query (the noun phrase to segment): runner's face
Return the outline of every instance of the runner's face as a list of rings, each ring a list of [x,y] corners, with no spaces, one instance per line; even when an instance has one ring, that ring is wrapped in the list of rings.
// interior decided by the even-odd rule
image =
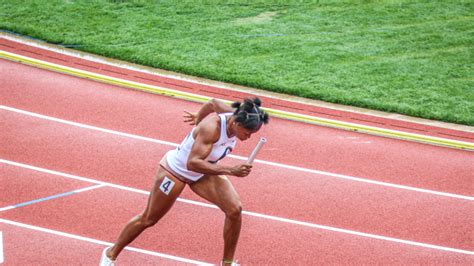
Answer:
[[[239,140],[244,141],[250,138],[252,134],[256,133],[259,129],[259,128],[252,130],[244,128],[240,123],[237,123],[236,125],[235,132],[236,136]]]

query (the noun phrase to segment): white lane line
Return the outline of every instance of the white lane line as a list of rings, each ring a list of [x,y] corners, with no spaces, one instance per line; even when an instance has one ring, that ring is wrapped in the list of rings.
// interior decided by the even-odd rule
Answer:
[[[461,253],[463,254],[474,255],[474,251],[465,250],[447,247],[412,241],[389,237],[373,234],[350,230],[334,227],[306,222],[290,219],[247,211],[243,211],[243,214],[264,219],[286,223],[320,229],[330,231],[353,235],[392,242],[415,246],[451,252]],[[0,163],[3,163],[19,167],[51,174],[73,179],[99,184],[115,188],[145,195],[149,195],[148,191],[137,189],[111,183],[105,182],[83,177],[76,176],[46,169],[10,161],[6,160],[0,159]],[[214,205],[186,199],[178,198],[177,200],[181,202],[209,208],[218,209],[218,207]]]
[[[0,264],[4,262],[4,258],[3,239],[2,231],[0,231]]]
[[[383,236],[374,234],[366,233],[350,230],[311,223],[305,222],[284,218],[267,215],[244,211],[244,213],[248,214],[249,216],[253,216],[271,220],[309,227],[336,232],[342,233],[364,237],[392,242],[421,247],[439,250],[445,251],[465,254],[470,255],[474,255],[474,251],[465,250],[435,245],[413,241],[400,239],[396,238]]]
[[[474,201],[474,197],[472,196],[463,195],[437,191],[432,190],[413,187],[409,186],[390,183],[379,181],[362,178],[349,176],[345,175],[332,173],[316,170],[309,169],[301,167],[286,165],[285,164],[263,161],[257,159],[253,162],[258,162],[267,165],[269,165],[308,173],[316,174],[333,177],[340,179],[349,180],[357,182],[372,184],[387,187],[425,193],[433,195],[442,196],[472,201]],[[238,159],[243,159],[246,157],[241,157]]]
[[[81,193],[87,191],[92,190],[106,186],[104,185],[100,184],[95,186],[86,187],[72,191],[72,192],[78,194],[76,193]]]
[[[474,201],[474,197],[451,193],[431,190],[396,184],[362,178],[339,174],[327,172],[289,165],[256,159],[255,162],[267,165],[299,171],[314,174],[328,176],[341,179],[370,184],[378,185],[386,187],[401,189],[418,192],[466,200]],[[34,113],[6,106],[0,105],[0,109],[22,114],[38,118],[61,123],[82,128],[103,132],[124,137],[146,141],[176,147],[180,144],[160,140],[141,136],[92,126],[70,121]],[[247,157],[232,155],[228,156],[232,158],[246,161]]]
[[[24,202],[1,208],[0,207],[0,212],[29,205],[34,204],[41,202],[55,199],[68,196],[95,189],[100,188],[106,186],[102,184],[98,184],[100,185],[91,186],[66,192],[48,196]]]
[[[33,230],[60,236],[78,240],[91,243],[107,246],[113,245],[113,243],[108,242],[86,237],[54,230],[36,226],[17,222],[0,218],[0,223],[3,223],[19,227]],[[127,247],[124,249],[140,253],[149,255],[168,259],[181,262],[194,264],[199,265],[214,265],[209,263],[204,262],[171,255],[166,254],[157,252],[150,251],[142,249],[130,247]],[[96,258],[98,262],[101,258]]]
[[[129,138],[141,140],[155,143],[167,145],[177,147],[179,144],[174,143],[150,138],[121,132],[102,128],[97,127],[79,123],[61,119],[43,115],[36,113],[26,111],[2,105],[0,105],[0,109],[1,109],[26,115],[47,120],[78,127],[93,130],[111,134]]]

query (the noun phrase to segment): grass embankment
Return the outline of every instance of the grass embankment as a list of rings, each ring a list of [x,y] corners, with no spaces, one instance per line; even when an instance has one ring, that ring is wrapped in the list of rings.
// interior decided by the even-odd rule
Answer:
[[[9,0],[0,2],[0,28],[76,49],[141,64],[222,81],[332,102],[469,125],[474,125],[474,73],[473,68],[474,30],[474,2],[468,1],[373,1],[361,3],[357,1],[306,3],[285,3],[281,1],[263,1],[228,4],[215,1],[194,2],[190,1],[17,1]]]

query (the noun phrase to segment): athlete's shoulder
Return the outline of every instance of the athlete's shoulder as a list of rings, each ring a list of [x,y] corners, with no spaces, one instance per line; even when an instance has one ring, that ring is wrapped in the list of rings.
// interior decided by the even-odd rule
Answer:
[[[215,113],[209,115],[203,120],[202,120],[196,128],[195,133],[195,139],[199,138],[205,141],[206,142],[211,142],[213,143],[219,140],[220,134],[220,120],[219,116]]]

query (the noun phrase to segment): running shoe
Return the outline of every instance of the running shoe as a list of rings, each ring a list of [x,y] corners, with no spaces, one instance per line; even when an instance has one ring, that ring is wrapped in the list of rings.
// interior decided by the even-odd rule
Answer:
[[[238,266],[240,266],[240,265],[236,259],[236,261],[232,261],[232,262],[230,265],[229,262],[226,262],[222,261],[221,264],[222,265]]]
[[[107,257],[106,253],[109,248],[110,247],[107,247],[103,250],[99,266],[115,266],[115,261]]]

